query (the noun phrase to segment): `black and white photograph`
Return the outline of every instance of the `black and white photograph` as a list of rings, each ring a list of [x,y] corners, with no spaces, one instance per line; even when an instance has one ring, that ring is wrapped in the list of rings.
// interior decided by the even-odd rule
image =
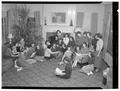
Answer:
[[[1,14],[2,40],[1,45],[2,53],[1,51],[2,56],[1,65],[1,82],[2,88],[20,88],[20,87],[24,88],[28,87],[29,88],[69,88],[85,88],[110,89],[114,89],[113,82],[118,82],[113,77],[113,69],[115,69],[117,75],[118,67],[116,70],[113,66],[115,61],[115,66],[117,67],[118,60],[113,60],[113,54],[113,2],[93,2],[89,3],[83,2],[73,3],[67,2],[63,3],[59,2],[54,3],[52,2],[19,2],[8,2],[2,1],[1,4],[2,10]],[[118,7],[118,1],[115,6]],[[119,30],[114,30],[116,32]],[[118,77],[116,74],[116,79]]]

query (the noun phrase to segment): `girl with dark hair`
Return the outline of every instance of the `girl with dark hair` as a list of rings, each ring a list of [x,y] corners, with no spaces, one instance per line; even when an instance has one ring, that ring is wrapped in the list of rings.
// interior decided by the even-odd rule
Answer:
[[[68,45],[72,47],[73,51],[75,46],[75,41],[73,37],[71,35],[69,38],[70,40],[68,44]]]
[[[58,38],[62,38],[63,37],[61,32],[62,31],[58,30],[57,29],[56,34],[58,37]]]
[[[67,47],[63,42],[62,47],[63,48],[61,48],[63,53],[65,53],[66,49],[67,51]]]
[[[73,67],[77,66],[78,61],[81,65],[82,64],[86,62],[83,62],[83,58],[87,57],[85,56],[90,56],[89,51],[88,53],[86,52],[83,53],[81,50],[83,50],[79,47],[81,46],[76,46],[76,50],[75,55],[74,62],[72,66]]]
[[[55,70],[55,75],[58,77],[65,79],[69,79],[71,77],[72,71],[72,63],[70,58],[66,57],[64,59],[65,64],[65,68],[66,69],[62,70],[61,69],[57,67]]]
[[[71,58],[72,56],[73,51],[72,53],[71,48],[70,46],[69,46],[68,45],[67,49],[64,54],[60,63],[60,65],[65,63],[63,62],[65,61],[63,61],[65,57]]]
[[[88,47],[91,47],[92,43],[92,34],[90,32],[87,32],[86,36],[87,35]]]
[[[84,42],[88,43],[87,32],[85,32],[87,31],[83,32],[83,42]]]
[[[59,40],[58,36],[56,34],[53,44],[58,44]]]
[[[83,41],[83,37],[80,31],[78,31],[75,35],[75,44],[80,46],[81,44],[82,46]]]
[[[62,50],[63,40],[61,39],[59,39],[58,44],[58,49],[60,52],[64,52]]]
[[[55,54],[60,53],[58,51],[54,52],[51,51],[50,42],[48,40],[45,42],[46,46],[45,51],[44,58],[48,60],[54,58],[53,54]]]
[[[95,57],[95,63],[94,61],[95,68],[95,72],[98,72],[100,70],[101,64],[102,54],[103,44],[102,35],[99,33],[98,32],[95,36],[95,37],[97,40],[96,46]]]
[[[82,63],[88,63],[89,59],[88,61],[88,57],[90,57],[90,54],[89,50],[88,45],[85,41],[82,45],[81,52],[83,54],[89,54],[89,55],[84,56],[82,60]]]

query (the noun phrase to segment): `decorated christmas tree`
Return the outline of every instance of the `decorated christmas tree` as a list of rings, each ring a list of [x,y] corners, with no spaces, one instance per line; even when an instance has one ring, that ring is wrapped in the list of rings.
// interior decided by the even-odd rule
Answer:
[[[30,9],[31,8],[29,8],[25,5],[23,5],[20,7],[15,8],[14,13],[16,23],[13,25],[13,29],[14,41],[13,39],[14,43],[19,42],[22,37],[25,41],[25,46],[29,46],[33,43],[35,44],[39,43],[37,42],[42,43],[42,36],[40,35],[35,35],[39,32],[38,31],[36,28],[35,18],[33,17],[29,17]]]

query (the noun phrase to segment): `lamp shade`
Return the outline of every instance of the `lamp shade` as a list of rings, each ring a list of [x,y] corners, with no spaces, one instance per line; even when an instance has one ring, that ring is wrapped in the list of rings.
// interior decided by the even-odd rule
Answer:
[[[8,36],[9,39],[13,38],[13,35],[10,33]]]

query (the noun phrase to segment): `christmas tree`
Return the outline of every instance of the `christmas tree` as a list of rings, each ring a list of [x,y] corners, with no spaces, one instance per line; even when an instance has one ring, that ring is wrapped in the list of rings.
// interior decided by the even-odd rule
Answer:
[[[20,41],[20,40],[22,37],[25,41],[25,46],[29,46],[33,43],[36,44],[41,41],[42,44],[42,37],[43,36],[39,35],[40,36],[36,35],[38,31],[36,28],[35,18],[33,17],[29,17],[30,9],[26,7],[28,6],[24,5],[20,6],[22,7],[16,8],[15,7],[14,13],[14,17],[15,15],[16,22],[13,26],[13,31],[14,29],[13,33],[14,37],[14,40],[13,40],[15,43]]]

